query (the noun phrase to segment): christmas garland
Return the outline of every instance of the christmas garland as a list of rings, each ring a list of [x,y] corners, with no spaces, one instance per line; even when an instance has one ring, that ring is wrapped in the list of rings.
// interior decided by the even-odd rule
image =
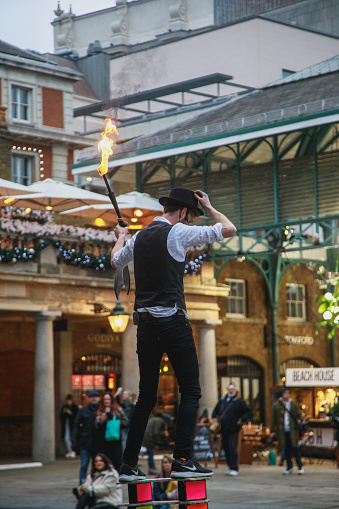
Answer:
[[[90,253],[86,253],[76,252],[75,249],[69,249],[59,242],[52,239],[48,239],[30,248],[22,248],[20,249],[16,247],[11,249],[0,249],[0,263],[14,263],[28,261],[35,259],[38,254],[44,249],[51,245],[58,249],[59,253],[63,258],[66,264],[70,264],[85,268],[92,268],[98,270],[104,271],[111,268],[110,256],[106,255],[96,256]]]
[[[65,263],[77,266],[83,268],[92,268],[99,271],[105,271],[111,268],[111,259],[109,255],[96,256],[90,253],[84,252],[78,252],[74,249],[67,248],[62,242],[51,239],[47,239],[42,242],[31,247],[6,249],[0,249],[0,263],[15,263],[29,261],[35,259],[38,254],[44,249],[51,245],[55,247],[63,258]],[[206,257],[206,254],[204,254],[186,264],[184,273],[189,275],[196,274]]]
[[[62,242],[51,239],[46,239],[41,242],[36,244],[32,247],[5,249],[0,249],[0,263],[15,263],[29,261],[35,259],[40,252],[51,244],[59,251],[59,255],[63,257],[65,263],[83,268],[87,268],[104,271],[111,269],[111,257],[107,255],[96,256],[91,253],[83,252],[78,252],[74,249],[68,249]],[[28,234],[37,237],[44,236],[65,234],[85,240],[91,240],[105,242],[114,245],[116,238],[113,232],[99,231],[92,228],[76,228],[72,226],[60,225],[50,223],[44,226],[37,223],[30,223],[27,229],[27,224],[19,220],[11,221],[5,219],[0,222],[0,229],[4,229],[7,233]],[[185,274],[196,274],[206,257],[206,253],[185,264]]]
[[[22,219],[26,221],[33,221],[42,224],[46,223],[50,223],[54,221],[54,212],[50,211],[46,211],[27,208],[13,207],[0,207],[0,216],[4,218],[11,219]]]
[[[207,255],[206,254],[202,254],[204,255],[201,255],[197,258],[196,259],[191,261],[186,264],[184,273],[187,274],[196,274],[198,270],[201,266],[203,262]]]

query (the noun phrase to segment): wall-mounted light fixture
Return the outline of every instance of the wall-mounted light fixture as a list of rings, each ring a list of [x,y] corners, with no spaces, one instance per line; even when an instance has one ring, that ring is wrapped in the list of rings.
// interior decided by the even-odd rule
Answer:
[[[116,333],[123,333],[126,329],[129,319],[129,313],[125,312],[125,311],[118,298],[115,308],[112,310],[108,308],[102,304],[98,303],[94,303],[94,313],[103,313],[110,312],[108,319],[113,332]]]

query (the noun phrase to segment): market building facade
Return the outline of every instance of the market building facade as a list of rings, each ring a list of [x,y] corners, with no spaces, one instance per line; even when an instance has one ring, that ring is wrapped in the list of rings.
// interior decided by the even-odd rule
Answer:
[[[272,391],[283,384],[287,368],[337,365],[337,341],[328,341],[324,329],[316,337],[317,305],[314,299],[322,293],[314,282],[318,271],[334,270],[338,223],[337,127],[338,117],[336,91],[338,72],[336,59],[262,90],[251,91],[280,76],[283,69],[297,70],[337,53],[337,37],[316,33],[258,18],[236,23],[233,29],[240,41],[249,26],[253,35],[259,30],[267,37],[256,47],[262,49],[280,30],[282,40],[296,37],[294,46],[300,53],[292,54],[297,68],[278,61],[274,73],[254,83],[239,76],[239,58],[232,59],[232,74],[225,75],[226,63],[220,61],[220,69],[213,69],[213,80],[208,85],[209,100],[205,105],[180,102],[173,112],[140,112],[145,119],[133,119],[133,108],[140,98],[132,97],[131,111],[126,113],[122,139],[137,138],[119,145],[110,165],[109,179],[114,179],[116,194],[133,189],[146,192],[155,197],[165,194],[174,186],[202,188],[210,194],[213,204],[237,224],[238,236],[219,245],[200,247],[189,255],[193,260],[207,254],[199,273],[185,277],[185,293],[199,356],[203,397],[200,408],[210,412],[230,380],[236,382],[240,393],[254,407],[254,422],[269,423]],[[68,246],[67,259],[52,244],[38,250],[34,259],[27,262],[0,264],[1,273],[0,293],[2,330],[0,359],[6,388],[6,400],[0,420],[3,442],[1,453],[29,453],[33,443],[33,458],[48,462],[63,450],[59,434],[58,413],[65,395],[71,391],[78,404],[86,404],[86,393],[92,388],[113,390],[120,384],[136,393],[138,384],[135,350],[136,331],[131,321],[123,335],[112,334],[105,314],[96,313],[96,303],[112,310],[115,304],[111,272],[101,272],[99,258],[110,255],[111,242],[89,237],[84,241],[84,232],[80,236],[57,234],[53,239]],[[44,92],[34,90],[32,108],[40,105],[36,117],[41,124],[38,130],[28,131],[12,145],[11,134],[22,132],[8,113],[1,127],[1,141],[8,149],[1,152],[5,178],[11,178],[12,151],[24,147],[34,149],[46,139],[45,129],[51,130],[45,152],[52,161],[43,175],[90,185],[97,175],[96,149],[89,138],[102,130],[102,119],[117,106],[109,103],[105,112],[94,102],[108,98],[96,89],[99,73],[91,84],[95,92],[86,101],[79,92],[77,103],[72,103],[73,85],[94,59],[104,61],[95,69],[104,69],[108,96],[112,78],[114,87],[134,59],[139,67],[137,47],[127,48],[120,61],[115,45],[122,47],[116,40],[109,55],[96,49],[82,61],[71,60],[71,70],[62,70],[62,79],[67,75],[67,91],[55,103],[67,106],[67,114],[53,116],[53,126],[41,114]],[[170,366],[164,356],[161,368],[159,403],[174,416],[179,392]],[[1,247],[40,246],[40,238],[23,230],[10,231],[1,222]],[[164,100],[162,86],[177,84],[177,76],[163,84],[160,73],[154,84],[158,91],[149,95],[150,82],[141,82],[147,100]],[[180,93],[207,84],[199,79],[207,73],[199,68],[199,75],[187,73]],[[306,412],[315,417],[320,407],[312,396],[295,393]],[[93,253],[97,265],[91,269],[76,266],[72,250],[78,255]],[[1,75],[1,106],[11,108],[9,89]],[[224,28],[214,28],[202,34],[212,47]],[[127,312],[132,313],[133,296],[121,291],[121,301]],[[318,52],[311,61],[305,60],[308,44],[316,46]],[[175,41],[184,54],[193,36]],[[72,17],[60,14],[58,24],[71,27]],[[69,150],[82,150],[74,165]],[[160,52],[173,47],[163,37]],[[101,112],[99,119],[93,118],[89,104]],[[73,45],[61,45],[57,49],[73,52]],[[172,67],[177,56],[174,50],[169,56]],[[65,144],[60,149],[54,149],[57,139]],[[72,40],[60,33],[58,42]],[[283,55],[277,45],[275,59]],[[131,2],[140,8],[148,2]],[[228,92],[217,93],[218,84]],[[239,94],[228,95],[240,85]],[[47,90],[45,104],[52,103]],[[24,81],[17,76],[15,87]],[[59,65],[40,63],[55,69]],[[49,80],[46,89],[55,89]],[[272,60],[265,58],[258,66]],[[127,2],[118,2],[125,9]],[[36,419],[43,412],[44,420]],[[301,36],[303,44],[295,43]]]
[[[219,299],[221,325],[216,325],[216,346],[220,397],[231,379],[236,382],[242,395],[253,407],[255,422],[269,422],[273,390],[284,384],[287,369],[293,367],[337,366],[337,339],[328,340],[324,328],[317,333],[317,323],[320,319],[316,300],[323,292],[315,281],[328,271],[335,271],[338,239],[338,175],[336,169],[338,155],[337,112],[334,89],[339,76],[338,58],[336,57],[255,91],[160,130],[120,145],[110,163],[110,170],[115,176],[135,178],[137,189],[158,196],[168,193],[172,187],[183,186],[207,191],[217,209],[221,210],[238,226],[237,236],[218,245],[204,246],[209,259],[214,265],[214,274],[218,284],[227,284],[231,289],[227,299]],[[318,417],[319,411],[316,395],[303,397],[299,394],[297,398],[311,417]],[[73,165],[73,174],[91,175],[95,162],[88,160]],[[334,390],[337,398],[337,387],[328,388]]]

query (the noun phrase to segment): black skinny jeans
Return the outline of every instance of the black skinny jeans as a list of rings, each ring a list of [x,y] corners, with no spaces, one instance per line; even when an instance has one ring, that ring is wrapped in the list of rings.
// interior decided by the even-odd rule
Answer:
[[[199,369],[196,350],[191,327],[185,316],[176,314],[159,320],[153,317],[140,317],[137,334],[137,350],[140,374],[139,395],[131,420],[128,437],[124,454],[123,462],[130,465],[136,465],[144,434],[149,416],[157,401],[160,362],[165,351],[176,375],[181,395],[176,427],[174,458],[192,458],[192,451],[193,435],[201,392],[199,382]]]

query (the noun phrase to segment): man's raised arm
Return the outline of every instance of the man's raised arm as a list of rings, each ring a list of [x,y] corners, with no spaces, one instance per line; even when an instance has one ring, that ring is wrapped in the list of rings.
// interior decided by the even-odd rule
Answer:
[[[113,262],[113,258],[115,253],[119,252],[124,246],[125,240],[129,232],[129,228],[127,227],[122,227],[118,225],[117,225],[114,231],[115,234],[117,238],[117,241],[114,246],[111,253],[111,264],[113,268],[117,268],[116,267]]]
[[[194,193],[194,195],[196,198],[203,207],[208,215],[214,219],[215,223],[222,223],[222,228],[221,232],[224,238],[232,237],[236,233],[237,229],[229,219],[223,214],[212,207],[208,195],[202,191],[199,190]]]

